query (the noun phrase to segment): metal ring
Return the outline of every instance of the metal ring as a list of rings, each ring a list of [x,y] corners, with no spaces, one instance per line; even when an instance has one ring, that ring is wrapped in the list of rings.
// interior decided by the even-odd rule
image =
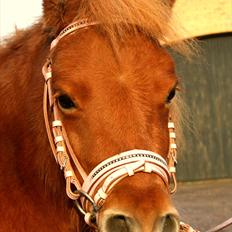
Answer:
[[[74,200],[74,203],[77,208],[78,211],[82,214],[83,214],[85,220],[88,225],[93,227],[96,228],[97,228],[96,216],[96,212],[95,211],[91,213],[85,212],[78,201],[79,200]],[[87,222],[86,219],[86,218],[88,218]]]
[[[93,212],[96,213],[99,209],[96,204],[94,200],[93,200],[91,196],[90,196],[85,192],[82,190],[76,190],[77,193],[81,195],[80,196],[87,198],[85,199],[87,200],[92,204],[93,208]],[[78,210],[85,216],[88,213],[84,211],[84,210],[78,201],[79,200],[75,200],[74,202]]]
[[[83,213],[86,223],[95,228],[97,228],[96,215],[96,214],[99,209],[96,205],[93,199],[85,192],[81,190],[77,190],[75,191],[81,195],[79,196],[85,197],[93,206],[93,210],[90,214],[90,212],[86,212],[82,207],[78,201],[79,200],[74,200],[74,203],[77,208],[82,215]],[[88,219],[86,222],[86,218]]]

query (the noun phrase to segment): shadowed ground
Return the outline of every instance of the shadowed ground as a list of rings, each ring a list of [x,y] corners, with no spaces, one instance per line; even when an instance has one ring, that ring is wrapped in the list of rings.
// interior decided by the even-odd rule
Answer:
[[[219,180],[199,182],[183,183],[178,184],[178,191],[173,197],[174,202],[181,216],[181,220],[189,224],[196,229],[198,229],[203,232],[217,225],[231,217],[232,217],[232,179],[225,180]],[[232,232],[232,225],[228,229],[224,229],[223,232]]]

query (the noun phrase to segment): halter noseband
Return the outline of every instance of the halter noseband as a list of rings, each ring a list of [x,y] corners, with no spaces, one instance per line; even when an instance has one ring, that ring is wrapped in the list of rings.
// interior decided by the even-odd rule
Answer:
[[[86,223],[93,227],[92,219],[103,204],[109,193],[116,184],[127,176],[131,176],[138,172],[155,173],[161,177],[168,188],[172,177],[174,186],[170,192],[173,193],[176,191],[176,186],[175,167],[177,162],[176,159],[176,137],[174,123],[169,121],[168,125],[170,138],[170,147],[168,157],[168,165],[162,156],[153,152],[145,150],[130,150],[111,157],[102,162],[93,169],[89,175],[87,175],[73,151],[64,127],[60,119],[57,103],[53,96],[52,85],[52,71],[51,58],[49,57],[47,62],[44,65],[42,71],[45,79],[44,96],[43,106],[45,123],[48,136],[52,151],[56,161],[64,172],[64,176],[66,181],[66,192],[69,198],[75,201],[76,206],[82,214],[84,214]],[[69,25],[63,30],[60,33],[52,43],[50,50],[54,49],[62,38],[82,28],[86,28],[93,25],[100,24],[97,22],[90,22],[86,19],[75,22]],[[73,163],[78,174],[78,175],[82,180],[78,179],[71,164]],[[48,112],[50,110],[52,119],[52,126],[50,123]]]

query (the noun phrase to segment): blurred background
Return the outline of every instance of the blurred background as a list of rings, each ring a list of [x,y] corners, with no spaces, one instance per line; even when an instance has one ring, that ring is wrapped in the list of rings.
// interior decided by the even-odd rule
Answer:
[[[189,62],[179,56],[175,56],[177,67],[177,72],[183,81],[184,89],[184,98],[190,110],[190,122],[194,128],[193,131],[185,130],[186,146],[181,152],[178,174],[180,180],[190,181],[195,180],[230,178],[232,177],[232,124],[231,120],[232,114],[232,75],[231,71],[232,59],[232,0],[211,0],[207,1],[195,0],[190,1],[182,0],[177,0],[174,6],[174,11],[186,32],[185,38],[198,38],[198,42],[200,48],[198,57]]]
[[[22,0],[18,1],[12,0],[0,0],[0,38],[4,37],[8,35],[8,36],[15,32],[16,27],[20,29],[25,28],[32,24],[33,22],[37,20],[42,13],[42,1],[40,0],[36,1]]]

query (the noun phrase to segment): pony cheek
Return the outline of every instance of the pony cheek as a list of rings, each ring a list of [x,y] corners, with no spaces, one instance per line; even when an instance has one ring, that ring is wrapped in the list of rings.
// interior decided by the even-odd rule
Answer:
[[[152,136],[152,148],[151,150],[157,153],[163,157],[163,158],[167,158],[166,157],[169,151],[169,133],[167,129],[166,128],[161,130],[160,129],[157,133],[157,130],[155,130]]]
[[[78,155],[81,153],[81,139],[76,129],[69,127],[67,127],[66,134],[69,141],[69,143],[75,155],[79,157],[77,158],[82,158]]]

